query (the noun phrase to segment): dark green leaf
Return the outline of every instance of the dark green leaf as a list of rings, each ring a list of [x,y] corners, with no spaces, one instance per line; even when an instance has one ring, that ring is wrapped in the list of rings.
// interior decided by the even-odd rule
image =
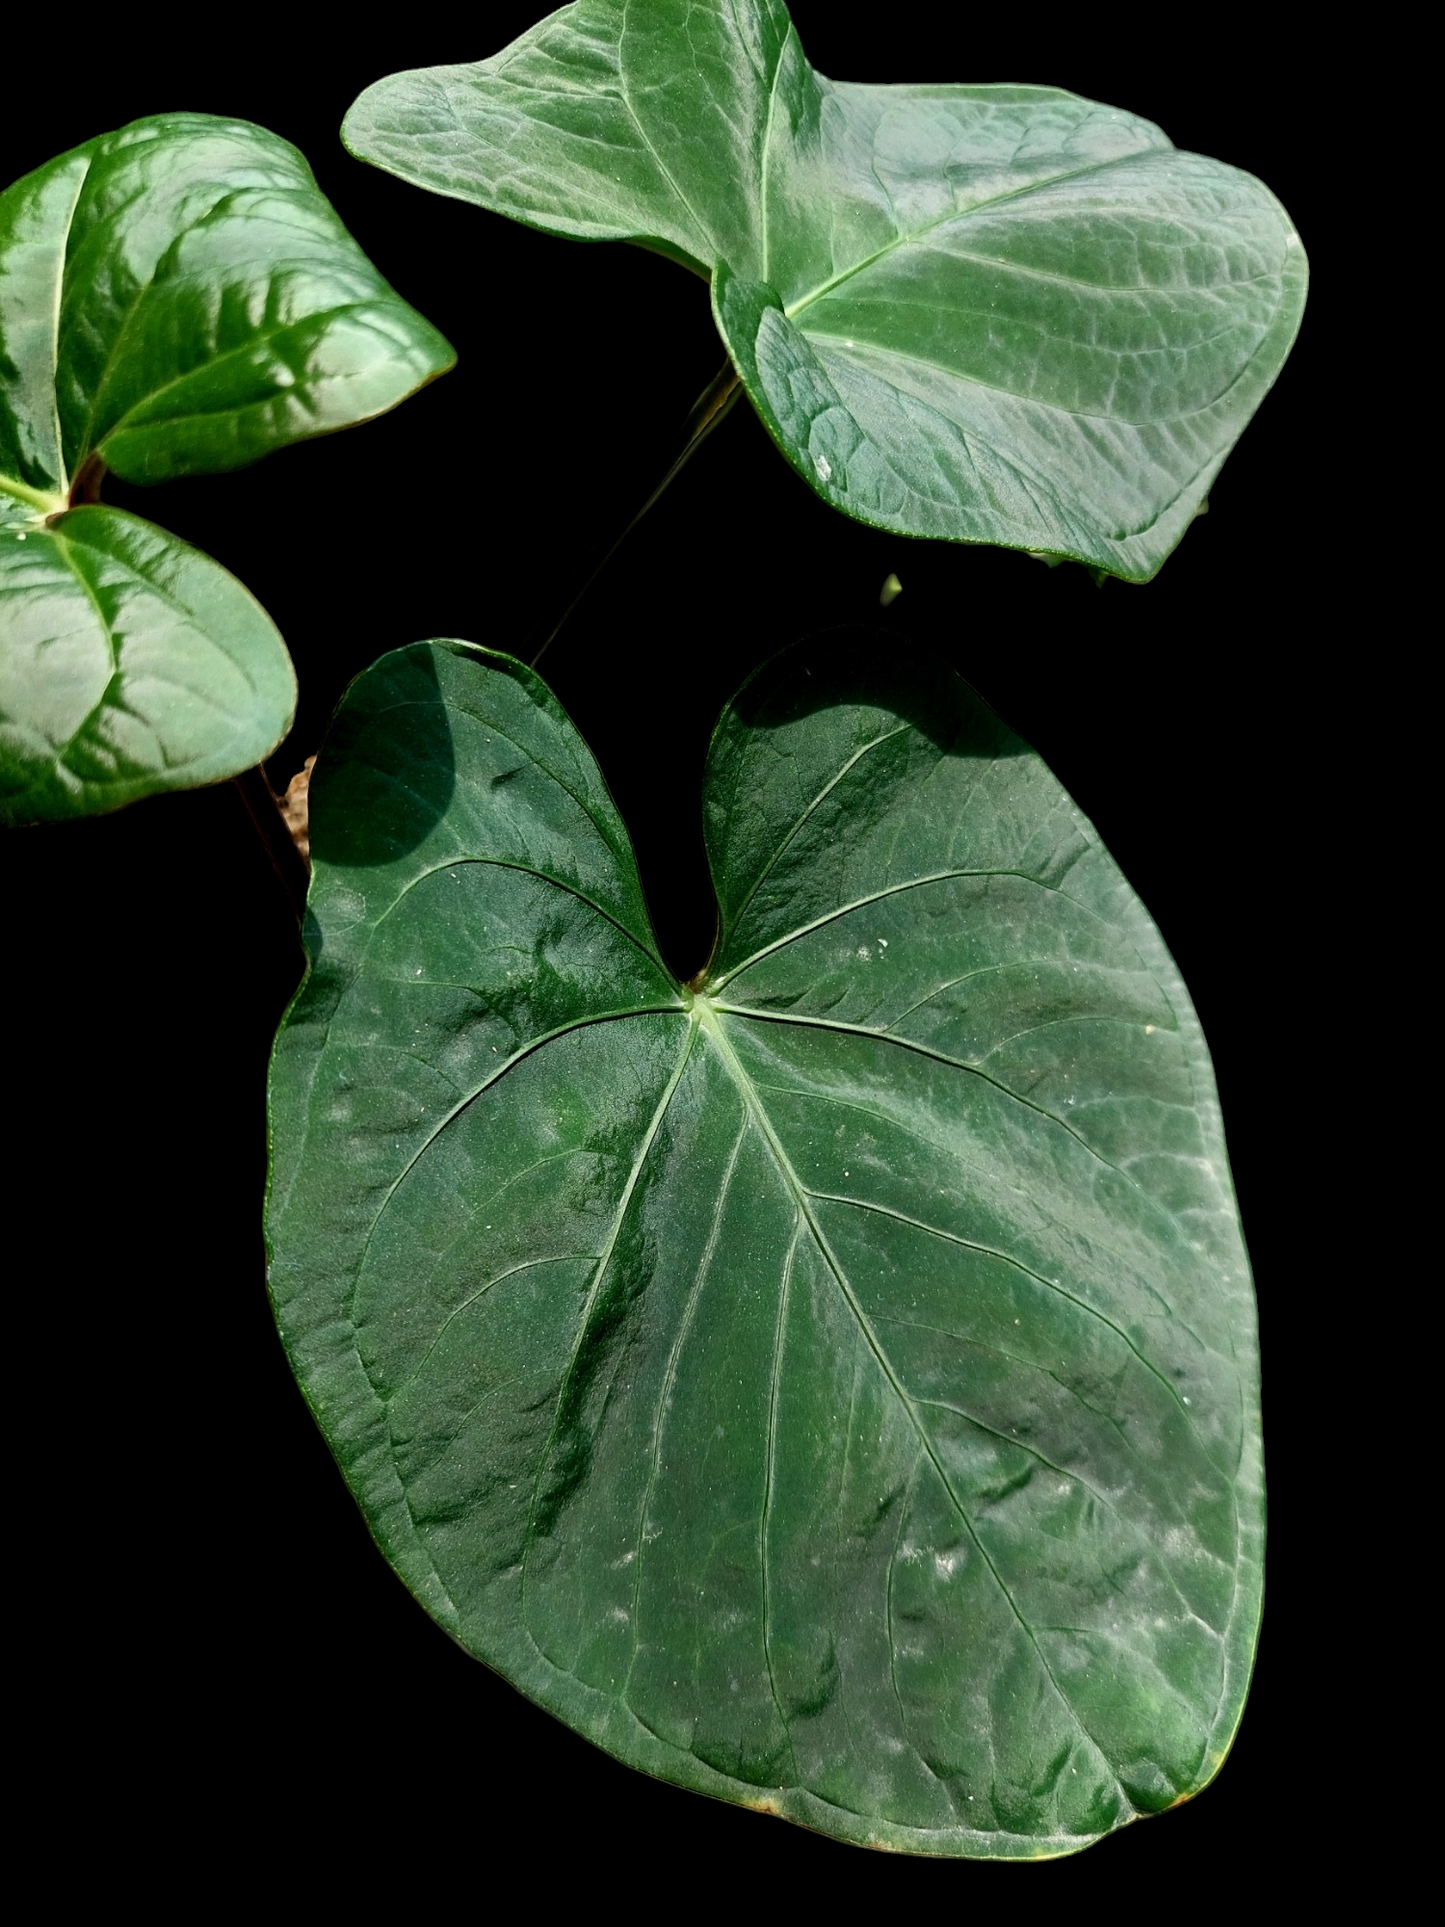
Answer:
[[[577,0],[488,61],[394,75],[361,95],[343,130],[353,152],[413,181],[570,237],[643,241],[712,276],[715,319],[750,396],[785,455],[823,497],[861,520],[904,533],[1001,544],[1075,558],[1134,581],[1152,576],[1178,541],[1290,349],[1303,307],[1307,266],[1289,217],[1259,181],[1217,162],[1177,151],[1154,124],[1051,88],[1019,86],[871,86],[828,82],[808,65],[781,0]]]
[[[215,564],[129,517],[68,508],[107,469],[136,484],[240,467],[285,444],[355,423],[389,408],[452,363],[448,344],[386,285],[347,234],[296,149],[256,126],[201,115],[176,115],[143,120],[75,149],[18,181],[0,199],[0,820],[19,822],[107,809],[149,792],[215,780],[253,764],[284,735],[295,703],[294,677],[280,636],[244,591]]]
[[[1206,1050],[1186,993],[1154,927],[1087,824],[1037,758],[946,669],[879,663],[833,641],[783,658],[749,682],[718,725],[705,782],[705,831],[720,907],[719,947],[701,990],[675,984],[658,958],[626,836],[594,763],[542,682],[513,661],[455,645],[419,645],[386,658],[353,686],[314,773],[310,974],[279,1037],[272,1081],[271,1281],[279,1321],[302,1385],[383,1549],[420,1600],[463,1644],[602,1747],[659,1776],[860,1842],[942,1854],[1024,1857],[1063,1853],[1197,1790],[1214,1775],[1241,1714],[1260,1608],[1263,1507],[1254,1315]]]

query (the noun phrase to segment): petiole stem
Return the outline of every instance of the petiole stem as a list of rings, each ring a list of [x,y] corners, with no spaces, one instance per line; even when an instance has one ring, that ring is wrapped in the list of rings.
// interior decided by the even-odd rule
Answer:
[[[729,412],[740,392],[740,381],[732,362],[728,361],[700,397],[689,414],[686,439],[680,452],[661,480],[621,531],[574,595],[532,659],[532,667],[536,666],[570,617],[603,572],[632,531],[660,498],[691,457]]]
[[[310,871],[297,846],[263,766],[259,765],[234,778],[235,787],[260,838],[298,924],[303,921]]]

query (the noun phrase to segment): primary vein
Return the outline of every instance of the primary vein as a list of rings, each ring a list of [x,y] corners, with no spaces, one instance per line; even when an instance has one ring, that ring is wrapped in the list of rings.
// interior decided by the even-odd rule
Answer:
[[[879,1368],[909,1420],[951,1504],[1033,1650],[1047,1679],[1072,1721],[1127,1799],[1108,1758],[1059,1684],[1033,1630],[1019,1608],[1008,1585],[984,1545],[973,1522],[946,1471],[915,1404],[899,1380],[878,1337],[851,1286],[814,1213],[811,1200],[775,1132],[748,1073],[737,1056],[719,1020],[700,1004],[701,1020],[756,1121],[778,1171]]]

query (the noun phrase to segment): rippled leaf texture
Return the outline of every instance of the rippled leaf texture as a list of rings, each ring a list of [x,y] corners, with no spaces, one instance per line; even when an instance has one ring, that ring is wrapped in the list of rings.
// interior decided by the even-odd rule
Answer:
[[[88,502],[104,468],[135,484],[239,467],[291,442],[351,425],[391,407],[452,363],[449,345],[387,286],[347,234],[294,147],[254,125],[195,114],[142,120],[63,154],[0,195],[0,822],[26,822],[106,811],[152,792],[220,780],[260,760],[285,734],[295,703],[295,678],[280,635],[248,593],[217,563],[132,516]]]
[[[362,94],[343,130],[352,151],[414,182],[570,237],[640,240],[711,275],[715,319],[749,395],[784,454],[824,498],[860,520],[912,535],[987,542],[1072,557],[1134,581],[1153,575],[1184,533],[1224,459],[1281,367],[1299,325],[1307,273],[1298,237],[1282,207],[1258,181],[1219,162],[1176,151],[1154,124],[1049,87],[875,86],[832,83],[810,68],[781,0],[577,0],[485,62],[393,75]]]
[[[1258,1620],[1263,1519],[1254,1317],[1207,1053],[1186,993],[1154,927],[1092,831],[1040,761],[944,668],[880,665],[834,642],[765,668],[723,714],[706,771],[705,825],[722,933],[702,990],[677,985],[658,957],[627,836],[592,759],[541,680],[508,658],[436,643],[392,654],[353,686],[314,774],[310,974],[278,1038],[272,1089],[271,1281],[279,1323],[299,1378],[384,1551],[423,1604],[467,1647],[597,1744],[652,1774],[859,1842],[948,1855],[1027,1857],[1063,1853],[1193,1792],[1213,1776],[1240,1716]]]

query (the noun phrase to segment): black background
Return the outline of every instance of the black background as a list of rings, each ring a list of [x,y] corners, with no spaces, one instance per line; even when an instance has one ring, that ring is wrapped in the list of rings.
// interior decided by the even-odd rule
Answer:
[[[549,651],[545,670],[599,758],[635,836],[664,947],[684,975],[703,962],[712,923],[696,813],[703,747],[716,711],[752,666],[809,629],[859,621],[941,650],[1045,757],[1098,827],[1178,957],[1212,1044],[1260,1296],[1271,1495],[1270,1598],[1254,1691],[1230,1764],[1202,1799],[1073,1860],[1033,1873],[865,1854],[641,1778],[571,1735],[454,1647],[411,1600],[377,1554],[291,1381],[266,1305],[260,1225],[266,1050],[301,967],[294,923],[232,787],[151,801],[102,821],[12,835],[4,846],[17,1296],[39,1312],[24,1367],[39,1387],[38,1417],[18,1466],[49,1745],[83,1813],[126,1816],[120,1858],[157,1869],[180,1833],[240,1872],[287,1848],[322,1882],[427,1867],[477,1877],[538,1856],[548,1877],[649,1893],[655,1853],[689,1855],[720,1906],[794,1873],[820,1898],[1020,1895],[1186,1893],[1197,1878],[1240,1883],[1268,1812],[1290,1802],[1309,1725],[1298,1635],[1313,1613],[1309,1449],[1296,1424],[1313,1391],[1292,1122],[1279,1094],[1308,1072],[1297,977],[1319,946],[1309,837],[1320,829],[1315,617],[1305,602],[1327,483],[1310,426],[1321,411],[1323,355],[1313,312],[1291,361],[1214,488],[1211,507],[1151,586],[1130,587],[999,551],[911,543],[848,523],[810,494],[742,404],[629,541]],[[129,118],[180,108],[246,117],[295,140],[362,247],[459,349],[459,368],[385,419],[226,477],[106,493],[216,555],[258,593],[289,641],[302,687],[296,729],[270,766],[279,788],[317,743],[346,681],[386,649],[426,636],[460,636],[527,656],[675,452],[687,408],[722,362],[701,282],[640,249],[571,245],[402,185],[346,156],[336,130],[355,93],[388,70],[490,54],[537,17],[527,0],[460,15],[414,8],[415,27],[299,7],[269,34],[174,46],[127,15],[89,11],[63,86],[0,133],[0,181]],[[1216,154],[1267,179],[1313,244],[1315,188],[1292,102],[1292,49],[1211,50],[1088,24],[1002,23],[907,0],[861,12],[799,0],[793,13],[814,65],[840,79],[1049,81],[1157,119],[1179,146]],[[885,616],[877,596],[890,570],[904,591]]]

